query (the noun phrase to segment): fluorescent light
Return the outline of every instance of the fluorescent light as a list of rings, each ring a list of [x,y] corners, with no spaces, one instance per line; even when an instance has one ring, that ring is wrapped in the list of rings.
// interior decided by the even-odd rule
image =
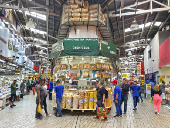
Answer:
[[[125,32],[128,32],[133,31],[129,28],[125,29]]]
[[[139,40],[137,40],[135,41],[125,43],[128,44],[139,43]]]
[[[3,29],[2,25],[1,27],[0,25],[0,29]]]
[[[42,20],[46,20],[46,15],[41,14],[34,12],[25,11],[25,14],[28,15],[32,16],[33,17],[38,18]]]
[[[34,41],[38,41],[44,44],[47,44],[47,41],[38,39],[39,38],[34,38]]]
[[[159,26],[163,23],[161,22],[155,22],[154,26],[155,24],[155,26]]]
[[[0,59],[0,62],[6,62],[4,60]]]
[[[44,49],[48,49],[47,48],[37,45],[34,46]]]
[[[128,51],[138,49],[136,47],[134,48],[127,49],[124,51]]]
[[[33,28],[29,28],[25,26],[25,28],[29,30],[29,29],[34,32],[36,33],[43,34],[47,34],[47,32],[36,29]]]
[[[6,24],[10,24],[8,22],[4,22]]]

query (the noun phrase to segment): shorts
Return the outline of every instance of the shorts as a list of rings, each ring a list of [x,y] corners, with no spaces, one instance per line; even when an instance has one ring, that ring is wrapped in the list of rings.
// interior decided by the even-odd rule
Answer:
[[[10,102],[15,101],[16,95],[17,94],[11,94],[10,101],[12,101]]]
[[[165,93],[162,93],[161,96],[162,99],[165,99]]]

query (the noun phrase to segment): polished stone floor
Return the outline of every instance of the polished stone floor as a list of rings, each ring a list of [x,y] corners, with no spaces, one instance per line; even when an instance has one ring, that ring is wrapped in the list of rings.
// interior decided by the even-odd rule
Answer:
[[[155,116],[153,103],[148,103],[148,99],[145,99],[143,103],[139,103],[138,108],[138,110],[134,112],[132,109],[133,109],[133,102],[131,96],[132,95],[129,95],[128,106],[128,110],[127,114],[120,118],[114,118],[115,112],[115,106],[113,106],[111,111],[109,112],[108,117],[108,121],[104,122],[103,122],[99,120],[94,120],[93,117],[96,114],[91,111],[86,112],[86,110],[84,113],[75,111],[77,112],[64,111],[63,113],[63,117],[60,118],[53,115],[54,112],[51,101],[47,100],[48,102],[48,110],[52,115],[51,117],[45,117],[45,114],[43,110],[43,114],[44,116],[42,120],[38,120],[34,118],[35,116],[35,106],[36,108],[35,100],[35,96],[31,94],[24,96],[24,101],[14,102],[17,106],[13,108],[11,108],[8,106],[4,109],[0,111],[0,128],[170,128],[170,115],[169,110],[166,106],[162,106],[161,108],[160,115],[156,115]]]

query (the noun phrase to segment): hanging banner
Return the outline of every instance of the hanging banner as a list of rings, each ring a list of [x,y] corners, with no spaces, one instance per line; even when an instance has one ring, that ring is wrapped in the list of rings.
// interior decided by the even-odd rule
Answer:
[[[146,84],[146,98],[150,98],[151,96],[151,84]]]
[[[64,50],[88,50],[93,51],[91,50],[96,50],[100,49],[98,47],[98,38],[65,38],[64,41]]]
[[[101,50],[108,53],[112,54],[116,54],[117,48],[118,47],[114,44],[100,39],[99,41],[101,44]]]

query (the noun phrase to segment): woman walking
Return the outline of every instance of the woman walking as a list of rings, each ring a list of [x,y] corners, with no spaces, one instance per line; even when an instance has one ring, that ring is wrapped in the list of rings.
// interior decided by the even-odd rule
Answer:
[[[154,94],[153,98],[154,102],[155,114],[159,114],[161,104],[162,100],[161,96],[162,92],[160,89],[158,84],[156,84],[153,90],[153,94]]]

